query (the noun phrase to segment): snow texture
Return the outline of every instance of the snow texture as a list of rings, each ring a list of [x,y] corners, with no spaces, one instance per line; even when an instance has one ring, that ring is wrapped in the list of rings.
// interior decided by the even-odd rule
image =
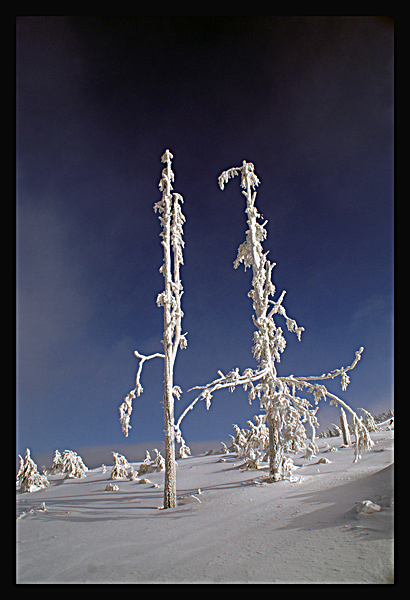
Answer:
[[[178,502],[175,508],[162,511],[164,472],[154,471],[149,475],[150,481],[110,480],[111,465],[104,474],[101,467],[90,470],[84,479],[66,479],[63,473],[50,474],[49,486],[31,493],[21,492],[17,484],[16,544],[17,552],[17,583],[101,584],[178,583],[306,583],[311,584],[344,583],[370,584],[393,583],[393,520],[394,516],[393,457],[394,430],[374,432],[374,449],[364,454],[360,462],[353,463],[354,446],[343,448],[342,437],[317,439],[318,457],[328,456],[329,448],[334,448],[331,464],[305,460],[302,450],[293,454],[295,480],[269,483],[268,463],[261,462],[257,471],[242,469],[243,459],[233,452],[223,454],[209,453],[188,457],[178,462],[177,470],[179,485]],[[380,507],[376,512],[357,511],[358,506],[369,507],[368,501]],[[119,488],[115,493],[104,491],[111,483]],[[136,471],[141,463],[130,463]]]

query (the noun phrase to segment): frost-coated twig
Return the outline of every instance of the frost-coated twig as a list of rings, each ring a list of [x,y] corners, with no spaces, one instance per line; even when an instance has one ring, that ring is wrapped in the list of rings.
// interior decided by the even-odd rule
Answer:
[[[238,386],[243,386],[245,390],[250,385],[267,375],[267,370],[252,371],[252,369],[246,369],[242,375],[239,374],[239,369],[235,369],[226,375],[219,371],[220,377],[216,379],[208,384],[201,386],[195,386],[187,391],[189,392],[195,390],[203,390],[183,411],[175,425],[176,436],[179,442],[184,442],[180,428],[181,423],[186,415],[195,405],[199,401],[205,400],[207,411],[210,407],[213,394],[216,390],[228,388],[232,391]]]
[[[131,429],[130,420],[132,409],[132,400],[141,395],[143,391],[143,388],[140,381],[143,365],[146,361],[157,357],[164,358],[164,354],[157,353],[147,356],[143,355],[137,351],[134,351],[135,356],[140,359],[140,360],[136,376],[136,387],[128,393],[123,402],[119,407],[120,417],[120,421],[124,435],[128,438],[129,429]]]
[[[364,349],[362,346],[355,354],[355,358],[350,366],[338,368],[327,374],[323,374],[320,376],[294,377],[293,376],[286,378],[290,383],[292,380],[297,381],[307,381],[320,380],[333,379],[341,375],[341,382],[343,391],[347,390],[347,386],[351,379],[346,375],[347,371],[354,369],[360,359]]]
[[[140,378],[144,362],[151,359],[156,358],[164,358],[164,354],[157,353],[150,355],[146,356],[141,354],[137,351],[134,351],[135,356],[140,359],[136,377],[136,386],[135,391],[138,398],[143,391],[143,388],[140,382]]]

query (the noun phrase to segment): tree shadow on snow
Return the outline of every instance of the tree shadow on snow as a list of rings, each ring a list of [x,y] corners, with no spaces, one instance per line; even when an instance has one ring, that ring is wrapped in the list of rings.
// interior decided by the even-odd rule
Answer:
[[[383,498],[393,498],[393,464],[378,472],[350,482],[325,490],[291,494],[291,498],[300,500],[302,514],[291,515],[287,524],[277,528],[281,530],[299,529],[305,531],[338,527],[342,527],[358,536],[371,540],[392,538],[394,534],[393,519],[393,510],[388,506],[383,506]],[[382,503],[381,511],[370,514],[357,513],[356,506],[361,500],[369,500]],[[317,509],[311,510],[315,505],[319,505]]]

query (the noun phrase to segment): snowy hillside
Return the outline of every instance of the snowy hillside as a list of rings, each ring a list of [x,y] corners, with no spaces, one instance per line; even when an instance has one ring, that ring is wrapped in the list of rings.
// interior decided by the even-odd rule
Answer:
[[[70,479],[61,474],[48,475],[49,487],[30,493],[17,491],[17,583],[349,583],[393,583],[393,461],[394,431],[382,431],[371,435],[376,445],[357,462],[353,463],[354,448],[343,448],[340,437],[318,439],[319,453],[309,461],[303,457],[304,451],[293,455],[295,480],[266,483],[267,463],[257,470],[241,470],[244,461],[233,454],[204,454],[178,460],[177,475],[178,507],[162,511],[164,472],[151,472],[143,475],[149,481],[111,480],[111,467],[89,470],[83,479]],[[119,491],[105,491],[108,484],[115,484]],[[136,472],[140,463],[132,463]]]

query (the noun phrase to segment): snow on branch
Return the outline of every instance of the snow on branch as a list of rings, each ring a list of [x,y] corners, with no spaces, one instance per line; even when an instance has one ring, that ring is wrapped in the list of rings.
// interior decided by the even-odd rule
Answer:
[[[350,379],[346,372],[354,369],[360,359],[364,349],[362,346],[355,354],[355,358],[350,366],[345,367],[341,367],[332,371],[329,373],[318,376],[296,377],[292,375],[282,379],[288,383],[297,383],[322,380],[334,379],[340,375],[341,377],[341,382],[342,390],[345,392],[350,381]]]
[[[141,354],[137,351],[134,351],[135,356],[140,359],[136,377],[136,387],[128,393],[123,402],[119,407],[120,417],[120,421],[123,433],[128,437],[128,433],[131,428],[130,421],[132,410],[132,400],[141,395],[143,391],[143,388],[140,382],[140,378],[144,362],[157,357],[160,358],[164,358],[164,354],[157,353],[146,356]]]

